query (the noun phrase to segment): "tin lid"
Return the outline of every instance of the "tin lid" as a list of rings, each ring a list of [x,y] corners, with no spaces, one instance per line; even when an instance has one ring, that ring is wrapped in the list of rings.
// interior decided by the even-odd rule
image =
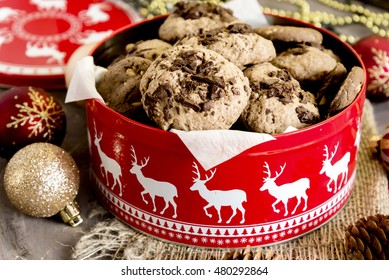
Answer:
[[[64,77],[66,63],[73,52],[82,45],[98,42],[119,28],[135,21],[136,15],[126,3],[112,0],[80,0],[76,1],[64,0],[2,0],[0,8],[0,86],[6,87],[17,86],[33,86],[52,89],[65,87],[65,81]]]

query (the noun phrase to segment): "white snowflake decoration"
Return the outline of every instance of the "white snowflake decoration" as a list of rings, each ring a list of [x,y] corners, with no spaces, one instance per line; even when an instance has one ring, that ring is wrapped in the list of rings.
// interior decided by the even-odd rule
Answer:
[[[371,78],[371,81],[368,86],[368,91],[385,92],[389,90],[389,57],[388,53],[384,50],[379,50],[372,48],[371,50],[374,55],[373,59],[377,65],[375,65],[368,69],[369,74],[369,78]]]

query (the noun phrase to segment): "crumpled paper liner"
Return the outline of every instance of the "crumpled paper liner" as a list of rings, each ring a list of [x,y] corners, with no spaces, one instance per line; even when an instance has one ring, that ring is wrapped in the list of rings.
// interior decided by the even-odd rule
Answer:
[[[328,260],[347,259],[344,246],[344,236],[345,228],[362,217],[379,213],[384,214],[389,214],[388,176],[379,160],[372,152],[369,141],[372,136],[377,134],[377,130],[372,107],[370,101],[366,100],[364,106],[364,111],[362,121],[362,134],[358,158],[357,171],[354,190],[346,206],[328,223],[310,233],[290,241],[271,246],[262,247],[257,249],[256,258],[261,259],[281,259],[288,260],[292,259],[313,260]],[[192,260],[199,259],[203,260],[222,259],[225,254],[230,252],[230,249],[212,249],[179,245],[163,241],[137,231],[126,225],[106,212],[109,217],[105,220],[99,223],[81,238],[74,248],[72,258],[79,260],[83,259],[94,260],[110,259],[123,260]]]

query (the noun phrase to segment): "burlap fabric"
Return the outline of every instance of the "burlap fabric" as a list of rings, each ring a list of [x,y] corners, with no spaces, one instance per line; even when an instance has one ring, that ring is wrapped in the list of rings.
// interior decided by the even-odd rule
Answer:
[[[344,247],[344,232],[347,225],[355,222],[362,217],[379,213],[389,215],[388,177],[379,160],[373,153],[368,142],[372,136],[378,134],[371,104],[367,99],[364,106],[361,143],[358,158],[357,172],[354,190],[347,204],[336,217],[320,228],[314,231],[294,240],[271,246],[253,249],[256,253],[256,258],[263,259],[283,259],[324,260],[347,259]],[[72,257],[74,259],[133,259],[142,260],[151,259],[186,260],[199,259],[203,260],[214,259],[222,259],[224,254],[231,251],[231,249],[213,249],[190,247],[165,242],[134,230],[117,219],[108,216],[106,220],[97,224],[91,231],[83,236],[76,245]],[[106,210],[101,209],[102,213]]]

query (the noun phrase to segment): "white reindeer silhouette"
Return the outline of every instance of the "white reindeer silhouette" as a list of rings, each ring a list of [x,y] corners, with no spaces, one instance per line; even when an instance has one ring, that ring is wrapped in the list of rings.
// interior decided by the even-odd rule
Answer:
[[[284,216],[288,215],[288,199],[296,197],[297,199],[297,203],[294,209],[290,214],[294,214],[297,208],[300,204],[302,197],[304,200],[304,206],[303,211],[305,211],[307,207],[308,194],[307,196],[306,192],[310,186],[310,182],[308,178],[302,178],[296,181],[278,186],[274,181],[283,173],[286,163],[282,166],[280,172],[276,172],[275,176],[271,178],[271,172],[269,166],[266,161],[264,167],[267,169],[263,172],[269,176],[263,179],[264,183],[260,190],[261,191],[268,190],[270,195],[277,199],[272,205],[273,211],[279,214],[280,210],[275,207],[281,200],[284,205],[285,211]]]
[[[356,149],[359,149],[360,145],[362,130],[361,129],[361,121],[359,118],[357,121],[357,131],[354,143],[354,146],[358,148]]]
[[[245,210],[242,203],[247,201],[247,197],[245,191],[239,189],[225,190],[208,190],[205,185],[208,181],[212,179],[216,172],[216,168],[212,171],[210,176],[206,175],[206,179],[202,180],[200,179],[201,177],[197,164],[194,162],[192,166],[196,169],[192,172],[198,177],[193,179],[194,184],[190,188],[190,190],[195,191],[197,190],[202,198],[207,201],[208,204],[203,208],[205,213],[208,217],[212,217],[212,214],[208,213],[207,208],[213,207],[217,210],[219,221],[218,219],[218,223],[222,223],[221,212],[220,214],[221,207],[226,206],[230,206],[233,212],[231,216],[226,223],[230,223],[232,219],[236,214],[238,212],[235,210],[239,209],[242,214],[241,224],[245,222]]]
[[[51,63],[55,61],[59,64],[64,64],[64,59],[66,55],[66,52],[62,52],[58,50],[58,46],[54,43],[50,44],[46,42],[38,42],[34,44],[30,42],[27,42],[26,47],[25,55],[28,57],[32,58],[43,57],[48,57],[47,62]]]
[[[0,50],[2,46],[2,45],[7,44],[13,41],[14,38],[12,34],[8,28],[0,28]]]
[[[19,10],[8,7],[3,7],[1,8],[0,9],[0,23],[6,23],[16,18],[21,15],[24,11]]]
[[[93,3],[89,5],[87,10],[83,10],[79,12],[78,17],[83,21],[85,25],[93,25],[99,23],[108,21],[110,18],[109,14],[107,14],[104,10],[106,11],[111,9],[111,6],[105,3]]]
[[[30,3],[36,5],[38,9],[39,10],[43,11],[47,10],[56,9],[54,10],[65,11],[67,8],[67,0],[30,0]]]
[[[94,138],[94,143],[97,148],[101,161],[100,168],[102,175],[106,177],[107,185],[108,186],[109,185],[109,181],[108,174],[111,173],[114,181],[111,190],[113,190],[116,185],[116,183],[119,187],[119,196],[122,196],[122,184],[120,180],[120,178],[122,175],[121,168],[118,162],[113,159],[109,157],[102,151],[100,143],[102,139],[103,135],[101,132],[99,137],[97,134],[96,124],[94,124],[95,135]]]
[[[324,151],[325,151],[323,163],[322,169],[320,170],[320,174],[325,173],[330,179],[327,185],[328,192],[331,192],[332,190],[330,186],[331,183],[334,182],[334,194],[341,187],[344,180],[347,180],[348,172],[348,164],[350,160],[350,152],[346,152],[343,157],[334,164],[331,163],[332,160],[337,151],[338,146],[339,142],[338,142],[335,147],[333,152],[332,152],[330,157],[327,145],[325,145]],[[339,186],[337,183],[339,174],[342,176]]]
[[[155,197],[161,197],[165,200],[165,205],[164,209],[159,214],[164,214],[165,210],[168,209],[170,203],[174,209],[174,213],[173,218],[177,218],[177,206],[174,200],[174,198],[178,196],[176,187],[172,184],[168,182],[158,181],[152,178],[148,178],[143,175],[142,168],[146,166],[149,160],[149,157],[145,157],[143,162],[138,165],[135,150],[131,145],[132,157],[133,159],[132,164],[132,168],[130,169],[130,173],[135,174],[137,179],[144,189],[141,193],[142,198],[145,203],[148,204],[148,202],[143,195],[149,194],[151,198],[153,205],[153,211],[156,212]]]

